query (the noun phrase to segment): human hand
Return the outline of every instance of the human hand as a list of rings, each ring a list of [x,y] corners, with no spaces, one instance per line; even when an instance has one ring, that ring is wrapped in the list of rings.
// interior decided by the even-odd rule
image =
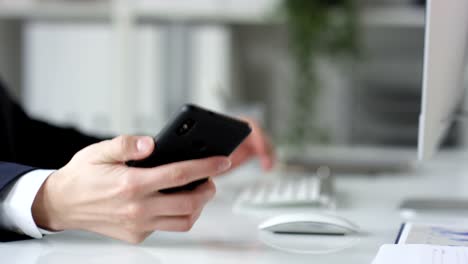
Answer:
[[[215,195],[215,186],[211,180],[192,191],[169,194],[161,194],[158,190],[185,185],[191,182],[225,172],[231,165],[230,159],[223,157],[218,157],[180,162],[147,169],[129,167],[124,164],[129,160],[141,160],[150,155],[154,148],[154,140],[148,137],[122,136],[111,140],[101,142],[90,146],[77,153],[68,164],[51,175],[42,186],[34,201],[32,211],[34,220],[39,227],[51,230],[61,230],[76,229],[90,231],[132,243],[138,243],[142,241],[155,230],[174,231],[189,231],[199,216],[204,206]]]
[[[275,161],[275,154],[272,146],[266,134],[257,122],[249,118],[242,118],[242,120],[248,123],[252,129],[251,133],[246,139],[234,152],[230,157],[232,162],[232,169],[240,165],[257,156],[260,160],[263,169],[267,171],[272,169],[274,165]]]

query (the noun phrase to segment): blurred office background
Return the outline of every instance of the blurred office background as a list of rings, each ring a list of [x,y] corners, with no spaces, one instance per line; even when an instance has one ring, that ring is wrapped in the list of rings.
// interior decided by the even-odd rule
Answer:
[[[286,120],[291,107],[290,94],[295,77],[288,29],[284,24],[278,11],[281,0],[85,0],[0,0],[0,75],[31,115],[60,124],[74,125],[88,132],[104,134],[139,133],[154,135],[171,115],[182,103],[191,102],[229,113],[251,115],[258,119],[278,138],[290,124]],[[414,148],[417,143],[417,128],[420,109],[424,38],[424,1],[408,0],[368,0],[359,2],[359,36],[360,52],[356,59],[336,60],[323,56],[317,62],[321,85],[316,99],[319,103],[315,115],[326,136],[325,144],[354,146],[361,145]],[[461,127],[454,127],[447,141],[448,145],[463,145],[466,134]]]

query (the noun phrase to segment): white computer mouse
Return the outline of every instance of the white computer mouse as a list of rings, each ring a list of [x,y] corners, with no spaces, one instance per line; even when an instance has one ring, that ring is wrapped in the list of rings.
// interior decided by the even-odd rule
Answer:
[[[336,216],[312,213],[302,213],[300,214],[285,214],[268,219],[258,226],[259,229],[282,234],[302,234],[325,235],[345,235],[359,232],[360,228],[355,224],[343,218]]]

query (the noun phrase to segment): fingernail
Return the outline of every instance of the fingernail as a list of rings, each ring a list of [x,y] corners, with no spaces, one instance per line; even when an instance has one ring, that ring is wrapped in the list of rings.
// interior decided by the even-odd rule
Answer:
[[[223,172],[227,170],[231,167],[231,161],[228,159],[224,159],[224,160],[220,162],[218,166],[218,170],[221,172]]]
[[[151,140],[153,139],[145,138],[139,138],[137,142],[137,150],[140,152],[146,152],[150,149],[151,145],[150,139]]]

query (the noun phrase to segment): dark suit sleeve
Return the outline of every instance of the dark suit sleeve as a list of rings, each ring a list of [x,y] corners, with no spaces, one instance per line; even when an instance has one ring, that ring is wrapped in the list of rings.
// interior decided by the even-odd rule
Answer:
[[[0,158],[0,160],[22,164],[45,169],[57,169],[65,165],[73,156],[77,152],[87,146],[101,141],[103,138],[94,137],[83,134],[72,128],[67,128],[55,126],[41,121],[30,118],[19,105],[15,102],[5,93],[6,99],[2,103],[7,104],[3,106],[6,116],[4,121],[8,123],[6,126],[8,153],[5,158]]]
[[[10,242],[22,240],[27,240],[32,238],[21,234],[16,233],[7,231],[4,231],[0,230],[0,242]]]
[[[85,147],[103,140],[99,138],[85,135],[72,128],[64,128],[48,124],[44,122],[29,118],[18,106],[15,106],[14,130],[16,131],[15,143],[16,161],[22,164],[27,164],[31,166],[43,168],[57,169],[63,166],[70,161],[74,154]]]
[[[5,162],[0,162],[0,190],[2,190],[10,183],[17,178],[35,169],[36,168],[24,165],[23,165]]]
[[[0,80],[0,192],[15,180],[34,169],[57,169],[68,163],[75,153],[87,146],[99,142],[102,138],[85,135],[74,129],[55,126],[29,117],[25,111],[8,95]],[[6,231],[0,229],[0,241],[10,241],[24,239],[24,236]]]
[[[33,170],[33,167],[23,165],[4,162],[0,162],[0,190],[4,189],[5,187],[17,178]],[[21,240],[28,239],[28,237],[24,235],[6,231],[0,229],[0,242],[5,242]]]

